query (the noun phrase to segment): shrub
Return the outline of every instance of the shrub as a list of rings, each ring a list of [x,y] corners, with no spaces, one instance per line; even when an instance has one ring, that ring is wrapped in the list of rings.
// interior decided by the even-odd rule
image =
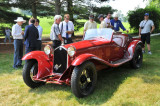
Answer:
[[[160,31],[159,27],[160,29],[160,18],[159,20],[160,16],[160,12],[157,8],[151,7],[153,8],[147,8],[143,9],[141,8],[137,9],[134,11],[129,11],[128,16],[129,16],[128,20],[131,27],[132,28],[137,31],[138,31],[140,22],[143,20],[144,20],[144,15],[145,13],[149,13],[150,19],[153,20],[155,27],[155,32],[159,32]]]

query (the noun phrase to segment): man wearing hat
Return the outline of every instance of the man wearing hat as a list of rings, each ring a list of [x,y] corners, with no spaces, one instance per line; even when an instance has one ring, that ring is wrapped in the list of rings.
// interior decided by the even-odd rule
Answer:
[[[101,23],[99,28],[107,28],[107,24],[104,20],[104,16],[105,15],[101,14],[98,16],[98,20],[99,19]]]
[[[88,29],[97,29],[97,24],[94,20],[94,15],[90,15],[89,17],[89,21],[87,21],[84,25],[84,35],[85,33]]]
[[[21,59],[23,55],[23,38],[24,32],[23,32],[21,27],[24,22],[25,24],[26,20],[25,20],[21,17],[19,17],[15,20],[13,21],[17,22],[14,26],[13,24],[12,30],[12,34],[14,41],[14,63],[13,68],[17,69],[18,67],[22,67],[22,60]]]
[[[111,25],[112,25],[114,30],[117,31],[121,30],[119,29],[120,27],[123,31],[127,31],[128,32],[128,30],[126,30],[121,21],[119,20],[118,19],[118,15],[117,14],[113,17],[115,18],[111,20]]]
[[[151,54],[150,43],[150,34],[154,31],[155,27],[153,21],[151,20],[149,20],[149,13],[145,13],[144,18],[143,22],[142,20],[139,26],[139,37],[141,37],[141,40],[143,44],[144,45],[142,49],[144,50],[141,52],[145,53],[145,41],[147,44],[148,50],[148,54],[150,54],[151,56],[152,52]]]

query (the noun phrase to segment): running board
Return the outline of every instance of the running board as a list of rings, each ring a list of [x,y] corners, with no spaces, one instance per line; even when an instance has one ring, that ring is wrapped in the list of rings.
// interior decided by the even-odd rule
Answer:
[[[122,59],[112,62],[110,63],[114,65],[118,65],[118,66],[123,64],[131,60],[131,59],[126,58],[128,59],[124,58],[122,58]]]

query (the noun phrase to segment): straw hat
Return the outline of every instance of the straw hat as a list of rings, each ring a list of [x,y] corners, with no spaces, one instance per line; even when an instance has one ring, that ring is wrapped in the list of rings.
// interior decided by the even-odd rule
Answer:
[[[27,21],[22,18],[24,17],[17,17],[17,19],[13,21],[17,22],[21,22],[25,23]]]

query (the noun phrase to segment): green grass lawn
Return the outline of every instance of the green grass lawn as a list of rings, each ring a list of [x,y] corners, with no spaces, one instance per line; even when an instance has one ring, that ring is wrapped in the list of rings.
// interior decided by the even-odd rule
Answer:
[[[71,91],[70,86],[63,85],[47,84],[41,87],[34,89],[32,89],[25,85],[22,78],[22,69],[16,70],[12,69],[13,59],[13,53],[8,54],[4,54],[0,53],[0,105],[5,106],[12,106],[17,105],[22,106],[24,105],[29,106],[33,105],[40,106],[48,106],[48,105],[52,106],[56,105],[65,106],[76,105],[74,106],[81,105],[99,105],[108,106],[106,105],[114,106],[118,106],[122,105],[126,106],[130,105],[137,106],[135,105],[143,106],[160,105],[160,47],[159,49],[160,41],[159,43],[160,36],[152,37],[151,46],[153,55],[144,54],[143,65],[140,69],[137,70],[131,69],[128,63],[121,66],[110,71],[104,70],[98,72],[98,80],[96,88],[94,93],[85,98],[79,99],[75,97]]]

